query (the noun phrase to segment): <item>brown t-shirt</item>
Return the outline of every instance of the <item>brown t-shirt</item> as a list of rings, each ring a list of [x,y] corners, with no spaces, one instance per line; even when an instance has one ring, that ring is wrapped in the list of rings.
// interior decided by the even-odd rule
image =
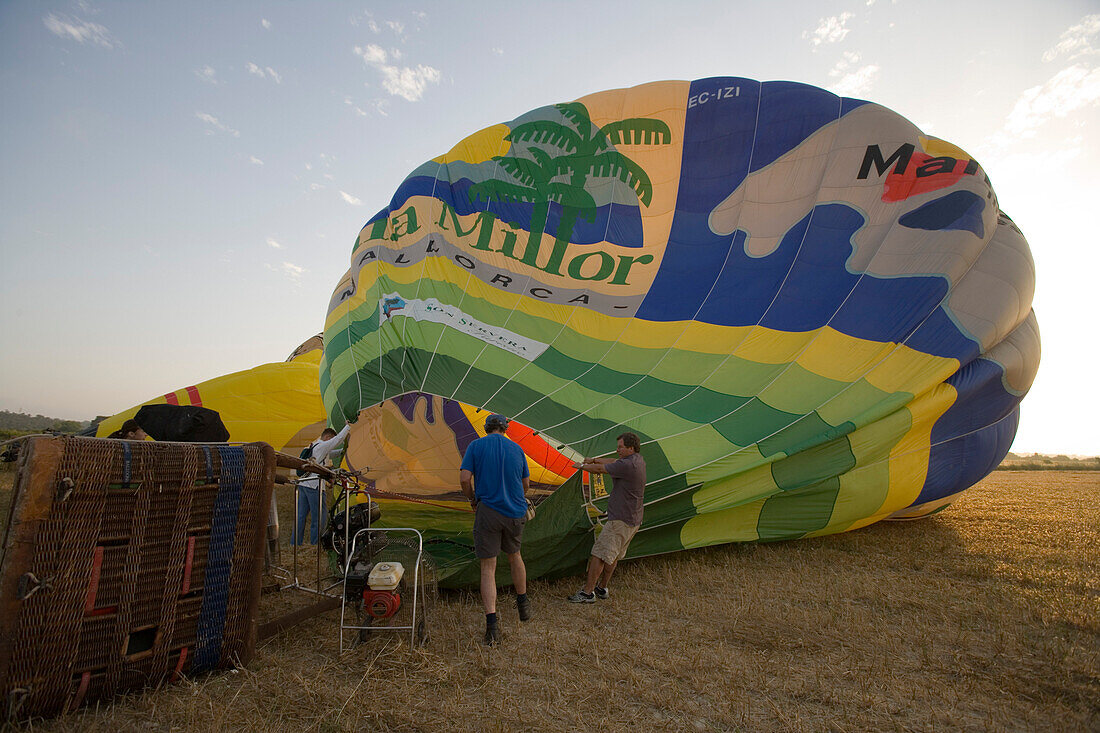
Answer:
[[[638,526],[642,523],[644,491],[646,483],[646,464],[639,452],[604,465],[605,470],[612,478],[612,488],[608,503],[608,520],[619,520],[631,526]]]

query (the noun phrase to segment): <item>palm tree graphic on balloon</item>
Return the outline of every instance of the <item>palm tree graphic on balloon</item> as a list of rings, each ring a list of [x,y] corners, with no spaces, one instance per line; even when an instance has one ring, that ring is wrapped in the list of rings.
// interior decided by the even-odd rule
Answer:
[[[551,120],[535,120],[517,125],[504,139],[514,144],[526,143],[525,152],[531,157],[520,157],[514,147],[511,155],[492,158],[511,179],[492,178],[470,186],[471,201],[479,200],[533,204],[528,238],[521,261],[535,267],[551,201],[560,204],[562,211],[553,249],[546,264],[538,269],[560,275],[560,266],[579,216],[592,223],[599,207],[585,186],[594,178],[616,178],[633,190],[640,204],[649,206],[652,199],[652,182],[642,167],[615,149],[615,144],[658,145],[671,143],[671,132],[664,120],[633,118],[615,121],[599,127],[592,122],[585,106],[580,103],[554,105],[568,124]]]

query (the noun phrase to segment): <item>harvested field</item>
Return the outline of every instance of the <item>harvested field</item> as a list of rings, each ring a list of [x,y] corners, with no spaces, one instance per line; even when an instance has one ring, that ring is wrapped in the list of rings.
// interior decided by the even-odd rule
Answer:
[[[725,546],[626,563],[615,576],[610,601],[576,607],[563,599],[578,586],[575,579],[530,584],[537,617],[520,626],[509,593],[500,594],[504,645],[489,651],[479,644],[483,621],[477,593],[443,593],[430,620],[431,641],[425,648],[409,649],[406,636],[380,635],[339,656],[336,613],[328,613],[266,642],[246,669],[204,677],[120,700],[110,706],[24,727],[47,731],[194,730],[335,731],[342,730],[918,730],[1097,730],[1100,726],[1100,472],[1003,472],[995,472],[940,515],[912,523],[883,523],[841,535],[782,543]],[[312,600],[302,594],[264,599],[265,610]]]

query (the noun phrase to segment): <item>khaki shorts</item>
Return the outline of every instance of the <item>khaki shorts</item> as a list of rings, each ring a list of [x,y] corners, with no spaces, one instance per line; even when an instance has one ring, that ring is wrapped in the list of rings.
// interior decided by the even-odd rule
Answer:
[[[507,554],[513,554],[520,551],[523,530],[526,522],[525,517],[515,518],[508,517],[479,502],[476,508],[473,534],[475,554],[479,559],[496,558],[502,551]]]
[[[592,548],[591,553],[607,564],[614,564],[623,558],[632,539],[639,527],[629,525],[620,520],[610,520],[603,527]]]

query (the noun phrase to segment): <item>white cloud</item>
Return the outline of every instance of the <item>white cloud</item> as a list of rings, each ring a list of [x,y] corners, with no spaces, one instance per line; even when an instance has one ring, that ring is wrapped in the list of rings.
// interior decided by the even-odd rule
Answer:
[[[413,11],[412,14],[420,20],[425,20],[427,17],[427,13],[423,11]]]
[[[354,206],[362,206],[362,201],[356,197],[341,190],[339,193],[343,200],[348,203]]]
[[[325,188],[322,184],[316,183],[314,182],[309,185],[310,190],[314,191],[321,190]]]
[[[196,112],[196,117],[216,130],[225,132],[235,137],[240,137],[240,132],[221,122],[214,116],[204,112]],[[214,134],[214,130],[208,128],[207,133]]]
[[[828,87],[829,91],[840,96],[862,96],[867,94],[871,89],[880,71],[878,66],[873,64],[864,66],[846,74],[835,84]]]
[[[51,13],[42,20],[48,30],[59,37],[77,41],[82,44],[89,43],[110,49],[114,48],[119,44],[111,35],[107,28],[97,23],[82,20],[66,15],[58,15]]]
[[[1075,122],[1079,129],[1082,121],[1073,119],[1074,114],[1100,103],[1100,69],[1091,69],[1081,64],[1075,64],[1060,71],[1042,85],[1030,88],[1022,93],[999,131],[992,134],[982,143],[977,151],[987,161],[1018,157],[1022,154],[1022,145],[1025,140],[1043,146],[1043,138],[1037,134],[1040,128],[1059,119],[1069,119],[1072,129]],[[1080,138],[1066,139],[1059,146],[1059,151],[1064,154],[1069,148],[1065,142],[1074,142],[1076,146]]]
[[[383,87],[392,95],[402,97],[411,102],[418,101],[422,96],[427,85],[440,82],[441,76],[440,70],[419,63],[416,67],[400,67],[386,63],[388,57],[384,49],[374,44],[369,44],[364,47],[355,47],[354,52],[363,58],[365,63],[378,71],[382,76]]]
[[[379,33],[381,29],[377,22],[373,18],[371,11],[363,11],[356,15],[353,15],[350,19],[351,25],[357,27],[364,22],[369,30],[375,34]]]
[[[357,115],[358,116],[368,116],[368,113],[358,106],[354,102],[350,97],[345,97],[344,101],[345,105],[352,107]]]
[[[369,44],[364,47],[355,47],[354,52],[362,57],[366,63],[372,65],[385,64],[387,57],[385,50],[374,44]]]
[[[404,25],[397,21],[386,21],[386,26],[390,28],[396,35],[401,36],[404,31]]]
[[[492,53],[499,56],[504,54],[504,52],[503,48],[499,47],[493,47],[491,50]]]
[[[269,263],[264,266],[272,271],[281,273],[295,285],[299,285],[301,281],[301,276],[309,270],[289,262],[284,261],[279,265],[273,265]]]
[[[836,78],[847,72],[849,68],[858,64],[861,59],[861,54],[854,52],[846,51],[842,53],[842,59],[827,73],[831,77]]]
[[[264,19],[261,19],[261,23],[262,27],[268,30],[270,30],[271,26],[271,23],[266,18],[262,18]]]
[[[207,64],[200,69],[196,69],[194,72],[196,76],[204,81],[215,85],[219,84],[219,80],[216,77],[216,70]]]
[[[278,84],[281,84],[281,77],[272,67],[268,66],[262,68],[253,62],[249,62],[245,65],[248,72],[261,78],[270,78]]]
[[[283,249],[283,245],[273,238],[270,237],[266,239],[266,243],[271,247],[275,249]]]
[[[846,51],[842,53],[841,58],[828,73],[830,77],[838,80],[828,89],[834,93],[843,96],[856,96],[868,94],[881,69],[876,65],[871,65],[858,66],[863,57],[857,52]]]
[[[820,19],[818,27],[812,31],[806,31],[802,32],[802,38],[810,40],[811,44],[815,48],[826,43],[834,43],[843,40],[850,31],[845,26],[847,21],[855,16],[850,12],[844,12],[839,15]]]
[[[1100,100],[1100,69],[1091,69],[1079,63],[1062,70],[1044,84],[1026,90],[1017,101],[1013,109],[1006,119],[1004,129],[1010,136],[1027,137],[1034,135],[1036,129],[1051,119],[1064,118],[1076,111],[1096,105]]]
[[[255,156],[250,156],[250,163],[257,165],[263,166],[265,162]]]
[[[1063,32],[1057,44],[1043,54],[1043,61],[1048,62],[1063,54],[1069,54],[1071,60],[1080,56],[1099,53],[1092,45],[1093,38],[1100,32],[1100,14],[1087,15],[1078,23]]]

